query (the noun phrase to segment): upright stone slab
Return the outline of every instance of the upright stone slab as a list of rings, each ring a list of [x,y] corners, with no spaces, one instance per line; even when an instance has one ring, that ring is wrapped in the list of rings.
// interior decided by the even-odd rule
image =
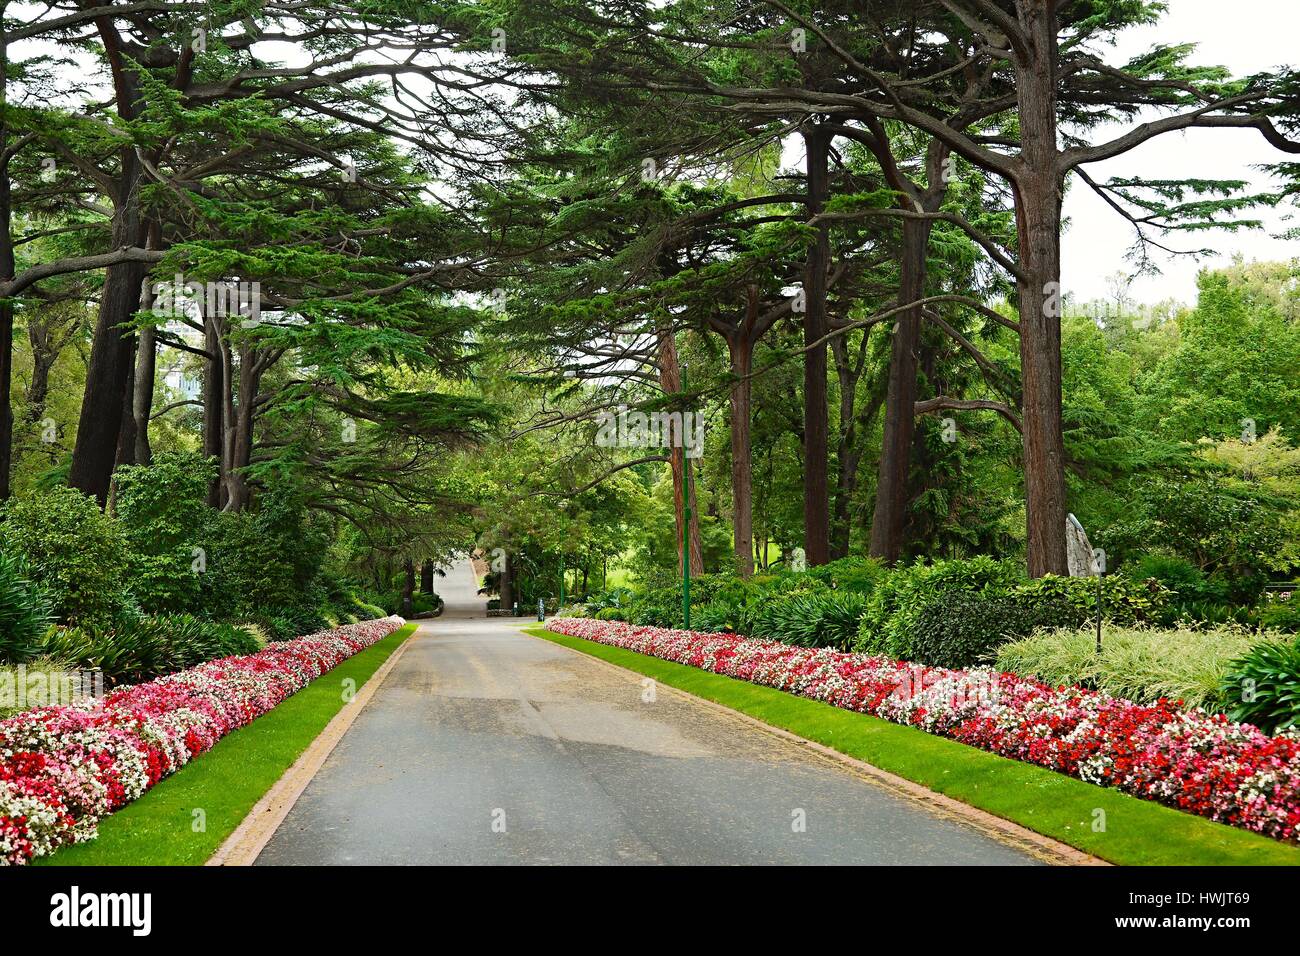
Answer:
[[[1067,564],[1070,577],[1094,575],[1093,550],[1084,528],[1075,516],[1071,513],[1067,515],[1066,527]]]

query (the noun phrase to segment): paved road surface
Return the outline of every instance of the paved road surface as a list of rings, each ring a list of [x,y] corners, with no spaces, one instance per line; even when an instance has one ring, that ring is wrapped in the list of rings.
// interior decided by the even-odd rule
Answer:
[[[426,623],[261,854],[258,864],[743,864],[747,863],[1028,864],[1035,860],[969,827],[940,817],[857,776],[841,765],[721,712],[660,689],[654,702],[643,702],[642,679],[561,647],[520,634],[515,623],[485,618],[466,564],[439,580],[449,614]]]

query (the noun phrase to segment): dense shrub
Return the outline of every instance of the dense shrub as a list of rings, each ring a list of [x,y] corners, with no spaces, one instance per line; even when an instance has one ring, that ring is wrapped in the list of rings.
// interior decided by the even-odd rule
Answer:
[[[1155,579],[1171,593],[1171,600],[1176,604],[1203,602],[1226,603],[1228,599],[1228,585],[1222,577],[1209,575],[1186,559],[1162,554],[1144,554],[1136,561],[1125,565],[1123,572],[1126,576],[1142,580]]]
[[[7,501],[0,509],[0,549],[22,557],[34,581],[48,593],[55,615],[61,620],[79,624],[106,625],[131,610],[132,604],[128,591],[128,547],[115,520],[101,511],[95,499],[69,487],[56,487]]]
[[[920,616],[930,602],[940,600],[942,595],[961,593],[988,596],[1007,594],[1025,579],[1020,564],[1012,561],[998,561],[984,556],[968,560],[941,561],[930,564],[915,563],[900,567],[880,579],[868,600],[855,645],[856,649],[910,660]]]
[[[889,569],[877,559],[853,556],[833,560],[826,564],[809,569],[807,573],[809,577],[836,589],[853,591],[869,595],[881,579],[889,573]]]
[[[1221,692],[1228,706],[1232,719],[1253,724],[1268,732],[1276,732],[1300,726],[1300,639],[1261,641],[1249,651],[1231,662],[1221,685]]]
[[[1019,588],[1007,595],[981,595],[960,591],[941,591],[923,604],[916,618],[904,659],[932,666],[963,668],[990,663],[998,646],[1009,640],[1022,638],[1041,628],[1075,628],[1083,623],[1087,614],[1060,592],[1041,594],[1030,588]]]
[[[128,548],[130,593],[146,613],[199,611],[201,572],[205,573],[206,556],[200,542],[208,509],[205,502],[207,489],[216,472],[215,460],[198,455],[179,453],[159,453],[149,465],[122,466],[115,471],[114,511]]]
[[[1098,535],[1098,543],[1112,555],[1126,560],[1126,555],[1147,551],[1154,543],[1200,568],[1218,571],[1227,588],[1226,598],[1236,603],[1249,604],[1256,599],[1285,541],[1278,513],[1268,493],[1248,483],[1235,481],[1219,471],[1189,474],[1143,479],[1137,483],[1133,506],[1135,518],[1114,524]]]
[[[43,643],[40,653],[71,667],[101,671],[108,683],[133,683],[154,678],[210,660],[233,655],[255,653],[262,644],[248,628],[204,621],[189,615],[178,614],[139,618],[102,627],[91,625],[52,629]]]
[[[41,639],[52,623],[53,614],[48,598],[41,588],[31,580],[21,559],[17,556],[0,551],[0,663],[20,663],[30,660],[38,653]]]
[[[1170,599],[1170,591],[1157,580],[1115,575],[1103,577],[1101,582],[1103,619],[1125,625],[1151,624],[1160,623],[1165,619]],[[1096,616],[1097,579],[1093,577],[1065,577],[1048,575],[1018,585],[1012,590],[1023,597],[1047,600],[1063,599],[1078,611],[1089,616]]]
[[[866,596],[853,590],[833,591],[829,589],[817,591],[796,591],[757,605],[752,614],[748,635],[775,639],[798,646],[847,648],[853,641],[866,606]],[[702,622],[698,629],[708,629]]]
[[[327,580],[322,577],[322,564],[326,550],[324,534],[300,503],[286,495],[264,493],[256,510],[235,513],[209,511],[202,539],[207,557],[206,572],[202,575],[200,605],[206,615],[218,620],[255,621],[266,626],[279,640],[323,629],[328,623],[325,614],[330,602]]]
[[[1260,626],[1275,630],[1293,633],[1300,632],[1300,599],[1293,594],[1286,599],[1274,598],[1266,601],[1259,608],[1256,614],[1256,618]]]
[[[1219,710],[1224,702],[1220,687],[1233,659],[1249,650],[1260,638],[1245,629],[1136,628],[1107,625],[1103,627],[1102,654],[1096,653],[1094,629],[1086,628],[1071,632],[1046,632],[1000,646],[996,658],[996,668],[1055,685],[1077,685],[1102,691],[1147,705],[1163,698]]]

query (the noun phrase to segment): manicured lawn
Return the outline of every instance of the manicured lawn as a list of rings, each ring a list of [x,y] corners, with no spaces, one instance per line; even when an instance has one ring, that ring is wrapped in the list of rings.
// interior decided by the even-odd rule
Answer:
[[[344,681],[350,678],[358,691],[391,654],[415,631],[416,624],[410,623],[348,659],[249,725],[223,738],[210,750],[155,786],[139,799],[101,821],[97,840],[63,848],[51,856],[32,861],[34,865],[199,865],[205,862],[344,706]],[[205,829],[194,833],[195,810],[203,810]]]
[[[646,675],[662,683],[715,702],[831,748],[1111,862],[1128,865],[1300,865],[1299,848],[1037,767],[991,754],[916,729],[646,655],[548,631],[535,625],[524,628],[525,632]],[[1097,810],[1104,811],[1105,832],[1093,831]]]

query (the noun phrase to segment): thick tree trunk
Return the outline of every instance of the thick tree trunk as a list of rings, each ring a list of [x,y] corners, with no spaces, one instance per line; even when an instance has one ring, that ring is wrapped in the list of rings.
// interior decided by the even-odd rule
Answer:
[[[689,481],[691,470],[691,460],[685,456],[684,435],[675,435],[670,443],[669,456],[673,480],[675,521],[679,573],[682,566],[682,531],[684,524],[682,501],[683,483]],[[660,365],[660,383],[665,394],[675,394],[681,392],[681,378],[675,341],[670,330],[660,333],[659,357]],[[694,481],[690,481],[690,521],[689,526],[690,568],[693,575],[704,574],[704,568],[698,519],[699,515],[695,497]]]
[[[415,572],[413,560],[407,558],[404,563],[404,579],[401,600],[401,607],[400,614],[405,617],[410,617],[413,609],[413,596],[415,588]]]
[[[156,366],[156,329],[150,325],[140,330],[137,346],[137,357],[134,379],[133,412],[135,445],[134,450],[134,459],[137,464],[149,464],[152,456],[149,434],[149,426],[152,413]]]
[[[431,596],[434,592],[434,566],[432,560],[425,560],[421,566],[421,593]]]
[[[12,300],[1,300],[0,305],[0,502],[9,497],[13,452],[13,418],[11,404],[14,314]],[[15,273],[15,260],[11,231],[11,194],[7,160],[0,169],[0,281],[13,279]],[[0,117],[0,157],[8,144],[7,128]],[[0,70],[7,68],[7,60],[0,47]],[[3,103],[4,86],[0,86],[0,103]]]
[[[893,332],[886,399],[886,409],[869,554],[891,564],[897,561],[903,551],[908,501],[908,481],[914,432],[918,353],[923,308],[918,306],[900,313]],[[930,226],[926,220],[904,219],[902,227],[903,239],[900,255],[900,273],[899,306],[919,300],[924,295],[927,250]]]
[[[226,397],[225,406],[229,417],[224,436],[226,444],[223,455],[226,466],[223,470],[224,500],[223,509],[229,511],[243,511],[250,502],[251,492],[245,470],[251,461],[256,397],[259,390],[262,371],[259,364],[257,351],[243,346],[240,351],[238,401],[233,401],[231,396]]]
[[[131,353],[128,374],[121,399],[121,421],[115,455],[114,468],[135,463],[136,435],[136,423],[133,409],[135,389],[136,342],[130,342]]]
[[[203,455],[216,460],[218,464],[218,474],[209,485],[207,502],[210,507],[219,508],[222,502],[221,464],[223,460],[224,409],[227,390],[224,371],[222,338],[217,317],[205,315],[203,322],[205,343],[204,348],[208,355],[204,360],[204,373],[202,387],[203,413]]]
[[[508,552],[503,551],[501,572],[499,576],[498,589],[501,609],[507,612],[513,608],[514,598],[513,591],[512,570]]]
[[[132,416],[134,444],[132,457],[135,463],[146,465],[150,463],[152,455],[149,437],[149,429],[152,411],[156,368],[156,344],[157,330],[153,324],[145,324],[137,334],[136,359],[133,378]],[[159,249],[161,245],[161,225],[155,218],[148,226],[147,249]],[[150,285],[146,280],[143,284],[141,295],[142,310],[148,312],[154,308],[154,295]]]
[[[871,425],[883,400],[883,394],[873,395],[861,410],[857,409],[856,393],[863,365],[854,366],[849,355],[848,344],[842,336],[831,341],[831,352],[834,358],[839,385],[839,426],[837,438],[837,480],[832,512],[830,550],[832,560],[849,556],[852,527],[852,502],[858,486],[859,470],[862,453],[860,437]]]
[[[1023,159],[1016,185],[1017,231],[1024,279],[1018,285],[1022,388],[1023,446],[1027,524],[1027,569],[1031,576],[1068,573],[1065,542],[1066,511],[1061,403],[1060,246],[1062,181],[1057,167],[1056,88],[1057,39],[1056,16],[1045,6],[1021,3],[1021,20],[1030,39],[1029,57],[1017,63],[1017,91]]]
[[[804,549],[807,566],[823,564],[829,560],[829,549],[827,353],[825,344],[809,348],[827,334],[827,274],[830,262],[829,234],[825,225],[818,227],[816,239],[808,253],[804,278],[805,310],[803,327],[805,348],[804,361]],[[822,212],[828,188],[828,162],[831,134],[814,126],[804,132],[807,156],[808,214],[814,217]]]
[[[736,378],[730,393],[731,470],[733,505],[734,550],[737,573],[746,578],[752,576],[754,569],[753,553],[752,470],[750,437],[752,386],[750,375],[752,368],[753,340],[742,332],[728,338],[731,372]]]
[[[11,405],[14,313],[12,300],[0,300],[0,501],[9,498],[13,457],[13,418]],[[0,106],[5,107],[7,112],[0,113],[0,281],[12,280],[15,275],[15,259],[12,233],[11,188],[8,159],[4,156],[9,144],[9,130],[7,120],[8,39],[0,28]],[[4,13],[6,4],[0,4],[0,18]]]
[[[122,410],[132,366],[134,333],[129,330],[130,320],[139,307],[142,283],[146,270],[143,263],[131,261],[108,267],[101,293],[77,434],[68,480],[71,486],[96,497],[101,504],[106,503],[123,420]],[[122,148],[111,240],[113,248],[140,247],[145,239],[145,228],[140,213],[141,164],[133,145]],[[119,112],[127,119],[135,114],[136,83],[131,73],[118,77],[121,88],[118,95]]]

